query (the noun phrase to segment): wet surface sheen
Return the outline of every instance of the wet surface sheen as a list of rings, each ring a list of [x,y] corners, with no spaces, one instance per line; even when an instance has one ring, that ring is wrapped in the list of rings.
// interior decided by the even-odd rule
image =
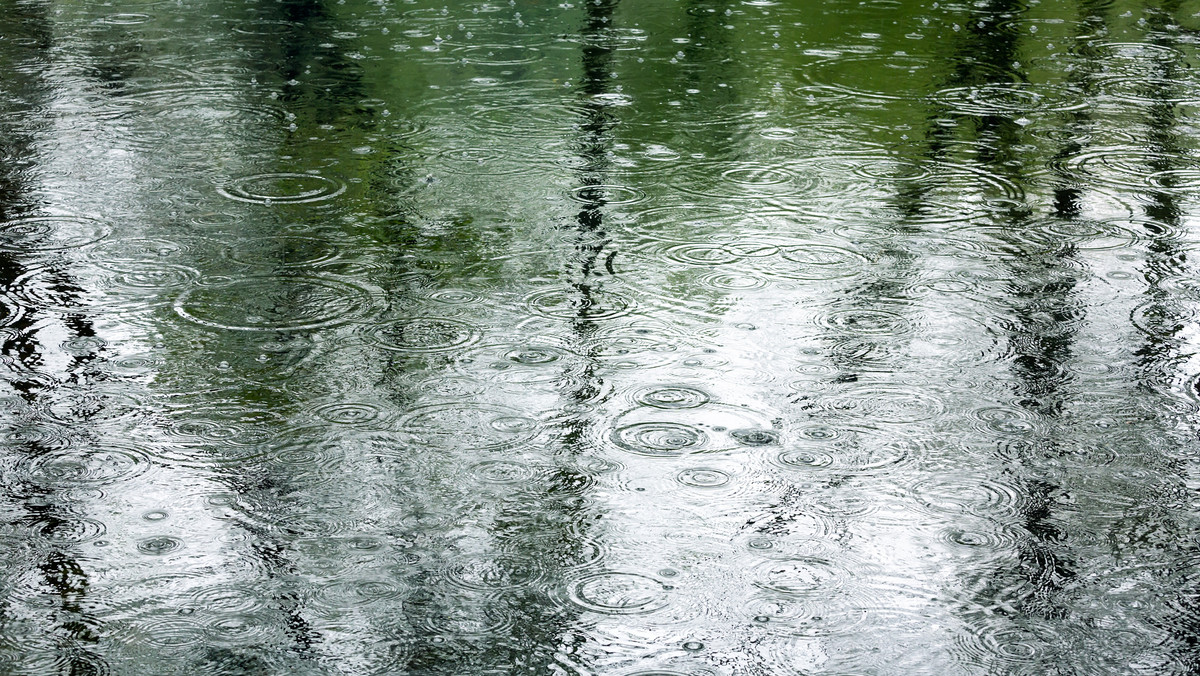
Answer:
[[[627,0],[460,2],[333,0],[0,0],[0,673],[30,676],[557,674],[630,676],[840,674],[1192,674],[1200,670],[1197,419],[1200,408],[1200,284],[1194,264],[1200,178],[1200,7],[1175,1]]]

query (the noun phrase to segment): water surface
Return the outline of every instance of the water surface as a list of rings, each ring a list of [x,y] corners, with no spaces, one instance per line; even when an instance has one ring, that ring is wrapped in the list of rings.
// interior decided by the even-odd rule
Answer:
[[[967,3],[896,0],[617,0],[465,2],[334,0],[0,0],[0,673],[17,675],[348,674],[784,675],[789,674],[1189,674],[1200,670],[1200,557],[1196,462],[1200,287],[1193,260],[1200,177],[1200,7],[1180,2],[989,0]]]

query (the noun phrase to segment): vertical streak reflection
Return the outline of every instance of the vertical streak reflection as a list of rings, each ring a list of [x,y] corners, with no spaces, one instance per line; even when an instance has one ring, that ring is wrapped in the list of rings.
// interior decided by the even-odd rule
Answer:
[[[85,512],[81,497],[53,481],[17,480],[4,486],[4,495],[15,502],[16,522],[28,539],[13,550],[29,556],[19,567],[37,571],[37,589],[23,589],[21,584],[0,601],[0,633],[20,635],[31,610],[46,611],[45,624],[34,623],[40,639],[52,641],[56,670],[70,676],[87,676],[109,669],[99,648],[102,624],[93,611],[90,595],[92,580],[73,534]],[[0,93],[22,103],[22,113],[5,119],[0,131],[0,222],[35,213],[43,204],[34,196],[38,133],[53,89],[41,74],[49,64],[54,43],[49,4],[39,3],[11,3],[0,26]],[[86,381],[89,356],[74,355],[61,374],[47,373],[45,355],[48,349],[40,335],[54,335],[55,323],[61,319],[63,333],[70,337],[95,336],[95,330],[82,310],[58,317],[35,306],[0,334],[4,340],[0,352],[9,371],[4,379],[31,410],[42,404],[57,384]],[[0,252],[0,286],[10,287],[15,280],[44,261],[19,253],[19,246]],[[81,290],[64,268],[53,267],[50,276],[55,290],[67,304],[77,303]],[[34,437],[6,448],[27,463],[54,450]],[[85,423],[70,431],[73,444],[90,444],[96,439]],[[0,668],[33,655],[0,655]]]

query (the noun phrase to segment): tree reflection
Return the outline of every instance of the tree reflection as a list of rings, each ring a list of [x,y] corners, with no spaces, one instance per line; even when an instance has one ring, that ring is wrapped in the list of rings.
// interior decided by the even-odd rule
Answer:
[[[1015,200],[1009,205],[990,209],[979,224],[995,223],[996,235],[1005,248],[993,252],[1004,294],[998,301],[1008,316],[1003,325],[1015,404],[1035,415],[1034,438],[990,438],[1012,461],[1004,470],[1007,481],[1021,498],[1015,556],[1011,566],[997,569],[982,565],[978,571],[965,571],[964,590],[970,594],[961,610],[970,631],[986,641],[993,632],[1010,632],[1011,637],[1036,643],[1038,651],[1052,650],[1037,622],[1066,618],[1066,593],[1076,576],[1076,554],[1066,545],[1067,535],[1062,529],[1061,501],[1066,493],[1057,472],[1050,470],[1062,455],[1057,437],[1069,433],[1069,423],[1058,420],[1073,391],[1069,368],[1083,320],[1084,305],[1077,288],[1080,262],[1071,246],[1043,247],[1023,236],[1036,226],[1032,206]],[[1023,3],[996,1],[974,9],[964,20],[965,29],[947,58],[951,74],[944,84],[956,87],[981,88],[1011,77],[1014,83],[1028,80],[1018,65],[1023,59],[1021,37],[1014,26],[1027,9]],[[939,122],[952,114],[952,109],[936,108],[929,113],[929,158],[936,162],[952,162],[956,146],[972,149],[970,161],[1021,188],[1026,195],[1035,195],[1038,190],[1019,152],[1028,132],[1012,115],[999,112],[952,116],[956,124],[946,127]],[[1069,188],[1055,189],[1055,217],[1070,219],[1078,213],[1077,194]],[[996,514],[996,526],[1008,520]],[[1060,151],[1069,154],[1079,149],[1067,147]]]
[[[1146,411],[1131,435],[1123,435],[1145,465],[1161,467],[1153,499],[1143,499],[1135,514],[1114,524],[1115,557],[1159,561],[1165,552],[1179,561],[1177,575],[1167,574],[1160,581],[1162,608],[1153,608],[1151,617],[1139,618],[1170,636],[1164,643],[1166,653],[1155,667],[1190,674],[1200,668],[1200,620],[1196,600],[1196,548],[1193,543],[1180,548],[1176,543],[1188,541],[1189,524],[1186,449],[1193,443],[1171,431],[1196,408],[1192,402],[1180,402],[1182,369],[1195,350],[1188,337],[1190,327],[1179,318],[1187,316],[1188,308],[1169,288],[1170,281],[1189,274],[1187,246],[1182,236],[1186,229],[1182,193],[1167,179],[1160,190],[1145,191],[1143,231],[1148,239],[1142,268],[1146,300],[1138,312],[1144,320],[1141,345],[1135,349],[1139,399],[1134,411]],[[1149,170],[1156,176],[1172,176],[1184,168],[1187,144],[1175,92],[1168,86],[1147,85],[1143,90],[1148,103],[1144,111]],[[1182,80],[1185,69],[1177,37],[1184,4],[1169,0],[1158,7],[1146,6],[1151,44],[1162,47],[1172,56],[1153,59],[1152,75],[1157,84]]]
[[[106,662],[98,646],[103,628],[90,597],[92,582],[79,543],[80,529],[86,529],[86,497],[72,493],[68,484],[13,473],[5,487],[5,497],[14,502],[15,522],[25,537],[9,543],[16,570],[37,570],[35,589],[16,579],[5,585],[6,594],[0,609],[0,628],[18,645],[36,640],[25,627],[31,614],[33,633],[53,642],[55,668],[71,676],[89,676],[107,671]],[[23,3],[8,9],[0,28],[0,92],[21,104],[15,112],[0,117],[0,224],[39,213],[45,206],[37,196],[38,146],[47,131],[43,117],[53,89],[43,78],[54,44],[48,5]],[[25,405],[19,414],[4,421],[8,458],[28,468],[58,450],[52,444],[65,442],[85,448],[97,440],[86,419],[63,431],[68,439],[56,440],[54,433],[39,435],[36,430],[51,430],[55,425],[36,413],[49,402],[59,384],[89,385],[89,354],[72,354],[58,373],[47,359],[52,347],[44,344],[45,336],[94,337],[96,333],[84,308],[61,315],[34,307],[2,331],[5,379]],[[82,292],[61,261],[22,250],[22,240],[12,237],[0,253],[0,285],[6,288],[39,265],[47,267],[50,286],[66,305],[79,305]],[[8,663],[16,672],[25,670],[20,665],[41,657],[19,649],[18,653],[0,655],[0,663]]]

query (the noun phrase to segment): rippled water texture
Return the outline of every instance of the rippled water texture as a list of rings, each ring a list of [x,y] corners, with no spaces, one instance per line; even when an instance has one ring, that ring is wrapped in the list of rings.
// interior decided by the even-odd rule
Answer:
[[[1196,266],[1200,219],[1200,5],[1169,0],[928,0],[464,0],[0,0],[0,674],[19,676],[526,674],[649,676],[1200,674],[1200,278]]]

